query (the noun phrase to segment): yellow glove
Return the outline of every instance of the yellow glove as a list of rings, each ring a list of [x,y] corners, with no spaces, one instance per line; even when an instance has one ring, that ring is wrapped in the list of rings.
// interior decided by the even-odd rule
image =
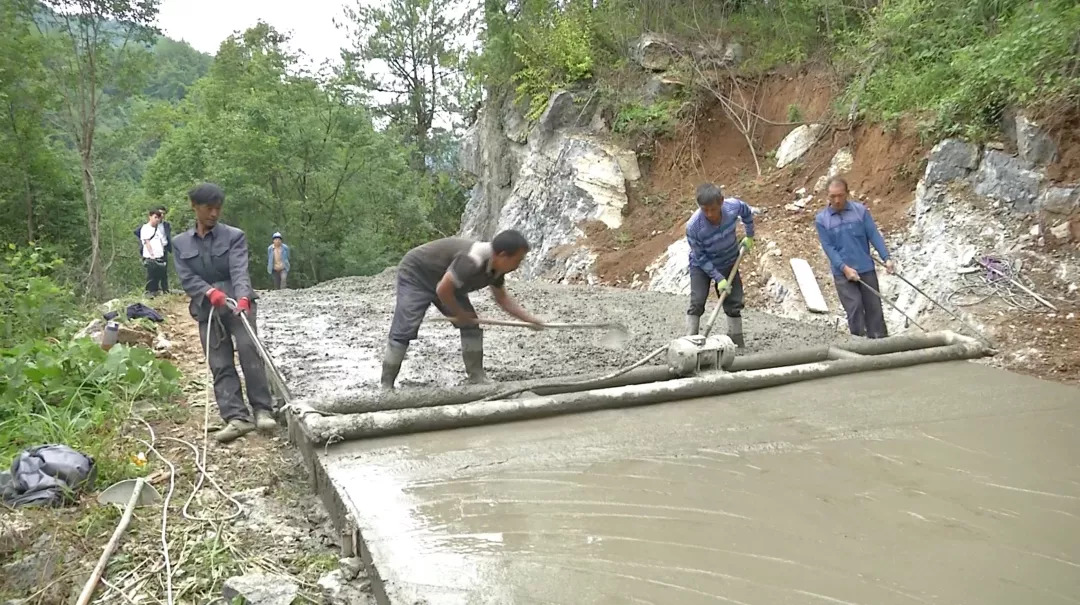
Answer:
[[[754,245],[754,241],[752,237],[747,236],[742,239],[740,245],[748,252],[752,250]]]
[[[723,292],[731,291],[730,285],[727,279],[722,279],[716,283],[716,290],[718,295]]]

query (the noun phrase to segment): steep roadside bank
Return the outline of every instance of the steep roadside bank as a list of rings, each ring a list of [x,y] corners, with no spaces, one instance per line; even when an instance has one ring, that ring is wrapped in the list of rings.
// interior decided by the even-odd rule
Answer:
[[[694,209],[693,188],[702,181],[715,181],[756,208],[760,245],[745,275],[751,305],[789,318],[839,329],[842,315],[813,225],[814,215],[824,204],[823,187],[826,177],[841,174],[849,180],[854,195],[870,207],[906,277],[999,341],[1005,354],[994,363],[1057,380],[1080,381],[1080,363],[1069,353],[1080,344],[1080,308],[1076,307],[1080,277],[1080,144],[1067,116],[1036,122],[1020,113],[1004,117],[1002,141],[983,144],[924,141],[914,120],[882,126],[835,117],[836,96],[842,88],[828,70],[775,73],[754,81],[740,81],[740,94],[750,101],[752,150],[732,113],[716,100],[683,105],[675,132],[646,144],[612,132],[616,117],[587,91],[555,93],[541,120],[531,126],[508,101],[485,107],[465,154],[466,164],[479,180],[463,222],[462,234],[485,238],[501,228],[519,228],[540,244],[523,277],[558,282],[580,281],[687,295],[685,221]],[[898,278],[884,278],[883,293],[926,328],[961,327]],[[1055,312],[1012,285],[988,284],[979,273],[958,273],[962,266],[984,257],[1006,261],[1019,271],[1016,279],[1056,307]],[[810,261],[831,310],[823,316],[807,312],[789,264],[791,257]],[[656,72],[669,98],[687,98],[677,73]],[[891,331],[915,329],[900,313],[890,312]]]

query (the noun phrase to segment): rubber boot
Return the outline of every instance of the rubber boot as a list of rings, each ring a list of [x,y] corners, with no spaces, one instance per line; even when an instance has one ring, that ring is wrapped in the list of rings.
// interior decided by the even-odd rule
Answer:
[[[745,347],[741,317],[732,317],[728,316],[727,321],[728,325],[727,330],[728,335],[736,346],[741,349]]]
[[[487,376],[483,366],[483,332],[479,330],[461,330],[462,355],[466,372],[468,384],[488,384],[492,382]]]
[[[215,440],[220,443],[228,443],[256,429],[255,425],[249,421],[240,419],[233,419],[228,421],[226,426],[214,434]]]
[[[686,335],[691,336],[698,335],[700,330],[700,323],[701,317],[693,315],[686,315]]]
[[[278,425],[271,412],[267,410],[258,409],[254,411],[255,424],[258,430],[266,432],[271,432],[275,430]]]
[[[384,390],[390,390],[394,388],[394,384],[398,375],[408,347],[408,345],[393,341],[388,341],[384,355],[381,378],[381,388]]]

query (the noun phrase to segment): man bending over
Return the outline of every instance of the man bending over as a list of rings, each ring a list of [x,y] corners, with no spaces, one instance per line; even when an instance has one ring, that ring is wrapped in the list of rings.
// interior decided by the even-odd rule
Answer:
[[[409,250],[398,265],[395,310],[383,362],[381,385],[383,389],[392,389],[410,342],[416,338],[427,309],[432,303],[444,315],[451,318],[460,331],[463,358],[468,382],[474,385],[489,382],[483,367],[483,333],[476,321],[476,314],[467,294],[488,286],[500,308],[511,315],[540,329],[543,323],[522,308],[505,290],[505,275],[517,269],[529,249],[529,244],[520,232],[509,230],[497,234],[491,242],[477,242],[461,238],[442,238]]]

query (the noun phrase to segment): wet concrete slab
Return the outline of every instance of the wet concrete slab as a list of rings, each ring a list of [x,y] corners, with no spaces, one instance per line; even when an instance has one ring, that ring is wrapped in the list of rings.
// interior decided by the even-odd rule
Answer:
[[[320,452],[322,465],[360,531],[388,603],[561,603],[906,604],[1077,603],[1080,593],[1080,389],[1020,376],[973,363],[955,362],[826,379],[720,397],[514,423],[337,444]]]

